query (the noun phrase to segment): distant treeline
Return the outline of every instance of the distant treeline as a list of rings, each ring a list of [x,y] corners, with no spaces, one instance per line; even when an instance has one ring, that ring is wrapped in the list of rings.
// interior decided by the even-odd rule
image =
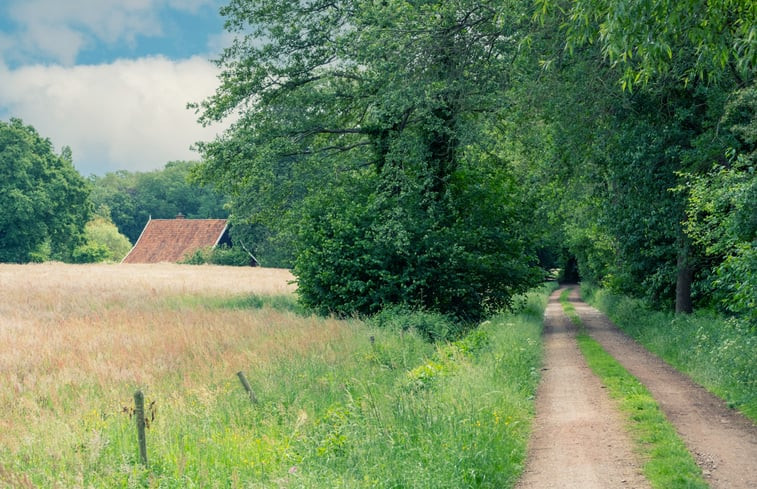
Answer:
[[[174,161],[166,164],[163,169],[146,172],[131,172],[123,170],[89,178],[92,185],[91,199],[96,212],[110,216],[119,231],[133,243],[137,240],[149,218],[166,219],[176,217],[180,212],[187,218],[212,218],[216,219],[228,217],[228,211],[224,206],[226,198],[216,190],[192,182],[190,176],[196,162]]]

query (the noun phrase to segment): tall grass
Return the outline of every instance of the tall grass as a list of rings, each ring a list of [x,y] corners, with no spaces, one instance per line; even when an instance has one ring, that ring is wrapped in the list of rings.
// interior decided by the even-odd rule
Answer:
[[[438,346],[428,360],[409,370],[402,368],[392,382],[367,384],[360,395],[351,392],[329,408],[300,446],[302,459],[290,487],[464,488],[469,487],[503,488],[513,486],[523,468],[541,354],[540,345],[541,315],[546,303],[546,294],[530,297],[530,306],[519,315],[501,315],[488,321],[459,341]],[[388,349],[380,347],[382,357]]]
[[[201,488],[224,487],[511,487],[522,467],[540,356],[539,338],[545,294],[531,296],[523,314],[498,316],[455,343],[432,345],[413,330],[381,329],[362,322],[309,317],[294,313],[292,298],[271,296],[290,290],[287,274],[220,267],[188,267],[58,266],[0,267],[1,299],[0,352],[0,487],[116,488],[121,487]],[[136,388],[144,389],[148,411],[148,466],[140,466],[132,408]],[[244,370],[260,402],[252,404],[234,374]]]
[[[743,322],[718,316],[709,311],[697,312],[691,315],[678,315],[651,310],[641,301],[610,294],[606,291],[582,285],[582,292],[589,302],[608,314],[614,323],[650,350],[728,402],[729,406],[738,409],[757,423],[757,336]]]

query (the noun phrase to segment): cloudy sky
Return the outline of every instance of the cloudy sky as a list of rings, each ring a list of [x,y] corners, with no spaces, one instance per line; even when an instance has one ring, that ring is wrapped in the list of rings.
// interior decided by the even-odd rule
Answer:
[[[174,160],[195,160],[200,157],[189,148],[196,141],[212,138],[221,127],[202,128],[196,121],[196,115],[185,107],[188,102],[197,102],[212,94],[217,84],[217,69],[209,60],[217,55],[228,40],[223,31],[223,20],[217,12],[225,0],[0,0],[0,121],[17,117],[51,140],[58,152],[65,145],[72,147],[75,166],[84,176],[118,170],[144,171],[163,167],[166,162]]]

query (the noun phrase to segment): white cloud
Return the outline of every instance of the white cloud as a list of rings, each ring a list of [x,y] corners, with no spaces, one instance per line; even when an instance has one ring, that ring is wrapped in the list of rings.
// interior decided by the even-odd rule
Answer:
[[[72,147],[75,166],[85,175],[123,169],[140,171],[162,167],[167,161],[200,158],[188,148],[194,141],[212,139],[221,129],[216,126],[203,129],[196,121],[196,115],[185,107],[187,103],[200,101],[213,93],[217,85],[217,68],[200,56],[175,62],[159,56],[134,60],[121,60],[105,65],[64,67],[40,65],[9,69],[0,64],[0,106],[5,108],[7,116],[18,117],[36,128],[42,136],[50,138],[59,150],[64,144]]]
[[[8,0],[5,6],[6,16],[20,28],[14,35],[12,44],[0,43],[0,57],[10,61],[22,61],[29,56],[40,56],[44,59],[51,59],[60,64],[71,65],[75,63],[77,55],[83,48],[100,43],[113,44],[117,42],[133,43],[138,36],[158,36],[162,34],[160,11],[164,8],[194,13],[202,6],[217,4],[216,0],[25,0]]]
[[[208,36],[207,46],[208,52],[214,59],[218,58],[224,50],[232,45],[236,35],[235,33],[231,33],[227,31],[224,31],[220,33]]]

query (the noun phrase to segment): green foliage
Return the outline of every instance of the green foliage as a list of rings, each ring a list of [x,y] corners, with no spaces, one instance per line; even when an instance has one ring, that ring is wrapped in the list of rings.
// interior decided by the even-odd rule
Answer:
[[[466,327],[441,314],[411,309],[407,306],[389,306],[370,318],[369,324],[381,328],[386,328],[392,331],[401,332],[411,330],[428,341],[449,341],[460,335]]]
[[[120,262],[132,248],[132,246],[127,237],[120,233],[114,223],[110,220],[109,216],[96,215],[85,227],[85,236],[86,244],[75,249],[73,259],[74,263],[91,263],[105,261],[116,262]]]
[[[700,175],[715,162],[722,162],[731,147],[738,152],[749,151],[738,141],[727,116],[729,110],[739,116],[742,129],[749,126],[749,110],[743,103],[738,110],[729,109],[729,100],[733,100],[751,76],[734,70],[736,58],[749,63],[743,53],[733,53],[726,66],[708,68],[712,77],[691,75],[703,66],[687,35],[705,35],[704,31],[720,25],[715,10],[702,9],[685,19],[680,16],[692,8],[692,2],[681,2],[680,9],[668,1],[632,3],[621,8],[604,1],[574,3],[553,11],[556,2],[543,1],[538,16],[543,22],[531,35],[532,56],[545,62],[526,64],[525,86],[518,94],[533,90],[540,95],[527,97],[522,110],[536,115],[553,145],[553,152],[544,154],[542,175],[552,173],[553,181],[566,187],[551,200],[559,206],[549,220],[562,228],[569,254],[576,257],[581,278],[645,299],[658,308],[670,309],[675,299],[685,311],[689,281],[693,281],[693,299],[700,305],[709,305],[708,286],[715,278],[713,258],[705,253],[702,242],[690,238],[686,222],[687,192],[671,192],[684,181],[680,174]],[[732,18],[739,22],[754,14],[743,2],[733,2]],[[664,59],[651,52],[650,42],[660,48],[671,42],[672,58]],[[722,39],[734,43],[730,23]],[[702,21],[695,33],[682,26]],[[624,80],[627,91],[616,85],[618,79]],[[672,11],[670,20],[660,20],[667,11]]]
[[[215,247],[204,247],[198,249],[180,261],[180,263],[194,265],[211,264],[215,265],[238,266],[251,266],[251,259],[246,252],[238,248],[222,245]]]
[[[409,3],[405,2],[310,2],[232,1],[223,11],[230,31],[241,34],[217,62],[224,71],[216,94],[198,106],[202,122],[220,120],[240,109],[243,115],[222,138],[199,145],[206,162],[199,176],[233,193],[233,212],[242,222],[263,227],[272,239],[291,242],[302,301],[323,313],[371,314],[392,303],[473,319],[508,305],[513,295],[526,290],[540,278],[526,225],[532,208],[524,201],[493,136],[509,62],[517,51],[518,26],[524,18],[505,4],[478,1]]]
[[[0,213],[0,262],[16,262],[41,261],[49,259],[69,260],[75,247],[82,242],[84,227],[91,213],[91,205],[88,200],[90,189],[86,182],[76,171],[70,158],[70,149],[65,148],[61,156],[54,154],[52,143],[47,139],[42,138],[32,126],[25,126],[19,119],[11,119],[9,123],[0,121]]]
[[[685,184],[678,187],[679,191],[688,193],[686,230],[693,240],[704,248],[706,255],[714,261],[712,279],[708,284],[708,291],[713,294],[713,302],[725,310],[747,319],[757,329],[757,213],[754,206],[757,201],[757,120],[753,117],[757,106],[757,86],[753,85],[736,93],[732,100],[726,107],[722,122],[732,135],[734,145],[728,152],[731,159],[723,164],[715,165],[709,172],[700,174],[684,174]]]
[[[707,254],[721,262],[714,268],[714,278],[712,286],[715,302],[731,313],[743,316],[757,326],[757,237],[757,219],[753,203],[757,200],[757,177],[754,166],[743,159],[730,168],[716,167],[709,174],[690,177],[689,187],[690,197],[687,208],[687,231],[696,241],[704,246]]]
[[[298,277],[298,291],[303,303],[325,314],[372,314],[390,304],[403,304],[415,309],[439,312],[465,320],[473,320],[512,304],[512,297],[541,278],[540,270],[528,261],[528,238],[518,226],[525,212],[509,201],[506,189],[489,187],[495,180],[482,178],[472,191],[465,180],[449,190],[457,194],[458,208],[450,209],[442,205],[427,213],[415,199],[416,194],[393,197],[371,192],[373,180],[366,179],[351,186],[311,197],[298,230],[298,256],[293,270]],[[441,213],[452,214],[447,225],[442,220]]]
[[[123,234],[133,243],[137,240],[150,216],[154,218],[170,219],[181,213],[188,218],[225,218],[229,212],[224,208],[225,198],[213,189],[190,182],[190,174],[197,163],[176,161],[167,163],[163,169],[149,172],[130,172],[122,170],[101,176],[90,177],[93,186],[92,200],[96,208],[107,207],[110,212],[110,217],[119,230]]]
[[[745,321],[722,318],[706,312],[698,312],[690,316],[677,316],[667,313],[649,310],[642,302],[585,287],[584,292],[594,305],[608,314],[612,321],[650,350],[693,378],[697,382],[706,387],[751,418],[757,421],[757,369],[755,363],[757,356],[757,337]]]
[[[757,9],[750,0],[721,0],[714,2],[699,0],[659,0],[643,2],[628,2],[621,5],[609,0],[593,0],[582,2],[571,2],[569,6],[554,0],[537,0],[537,16],[544,21],[558,12],[564,16],[563,28],[566,34],[567,48],[571,51],[578,50],[587,44],[599,44],[604,59],[619,67],[621,87],[629,90],[669,76],[687,83],[695,80],[718,81],[729,71],[738,73],[746,79],[753,77],[757,66],[757,50],[754,45],[757,34]]]
[[[111,251],[103,244],[93,242],[89,242],[74,249],[71,258],[71,263],[93,263],[102,262],[108,260]]]

